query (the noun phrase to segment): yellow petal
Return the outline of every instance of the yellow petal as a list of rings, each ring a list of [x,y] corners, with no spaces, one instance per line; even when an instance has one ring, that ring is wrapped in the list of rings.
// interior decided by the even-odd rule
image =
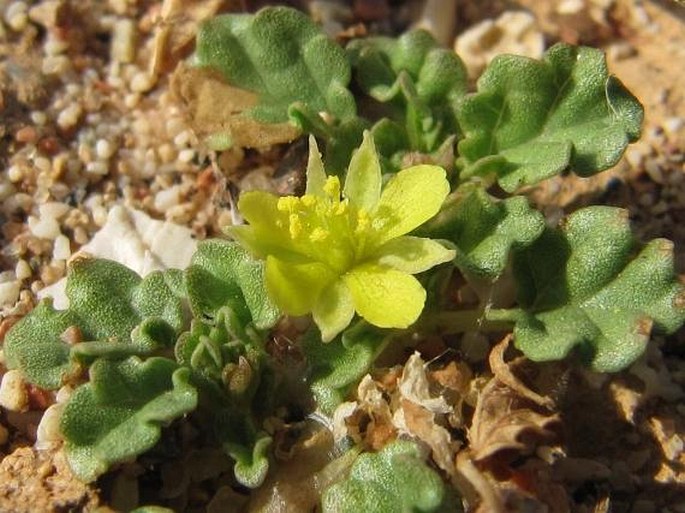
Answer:
[[[362,144],[353,154],[346,175],[343,194],[349,201],[351,205],[369,212],[375,209],[380,196],[382,179],[380,165],[373,138],[369,132],[365,130]]]
[[[308,263],[302,264],[285,262],[273,256],[268,256],[266,262],[266,270],[265,275],[267,290],[271,298],[281,310],[288,314],[297,316],[306,314],[312,311],[315,305],[319,300],[320,293],[336,279],[336,275],[329,270],[324,264],[316,263]]]
[[[354,315],[354,305],[352,296],[348,287],[342,280],[337,280],[324,289],[321,294],[313,310],[313,318],[321,332],[323,342],[329,342],[349,325]]]
[[[418,281],[413,276],[393,269],[372,265],[363,265],[355,268],[343,277],[351,293],[355,308],[360,315],[370,323],[380,327],[397,328],[406,328],[416,320],[422,311],[426,297],[426,292]]]
[[[327,177],[318,147],[315,139],[313,135],[309,135],[309,155],[306,173],[306,194],[324,197],[324,187]]]
[[[445,198],[449,192],[449,184],[446,179],[446,173],[441,167],[430,165],[418,165],[398,172],[383,189],[374,221],[379,233],[378,244],[407,233],[419,226],[437,214]]]
[[[247,221],[254,227],[272,228],[276,226],[279,220],[283,219],[287,220],[287,214],[278,210],[278,206],[279,197],[273,194],[262,191],[249,191],[241,194],[238,203],[238,208],[243,218]]]
[[[369,262],[388,267],[407,273],[414,274],[425,271],[437,265],[454,259],[456,251],[445,248],[442,244],[430,239],[410,236],[402,236],[389,241],[379,248]]]

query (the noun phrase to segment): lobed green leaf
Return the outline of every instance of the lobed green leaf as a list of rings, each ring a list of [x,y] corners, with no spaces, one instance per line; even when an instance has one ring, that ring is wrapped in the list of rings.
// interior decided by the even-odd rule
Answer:
[[[186,314],[179,287],[179,271],[155,271],[143,279],[125,266],[109,260],[82,258],[70,264],[66,292],[70,306],[66,311],[55,311],[49,300],[44,301],[32,312],[16,324],[7,335],[4,346],[9,368],[21,368],[30,382],[47,389],[57,389],[76,367],[71,360],[71,348],[61,337],[67,328],[74,326],[80,330],[82,340],[89,341],[75,347],[73,356],[103,355],[108,352],[113,355],[147,354],[155,347],[168,346],[173,338],[187,323]],[[132,331],[146,319],[157,319],[137,329],[135,341],[131,342]],[[108,343],[114,343],[109,349],[104,346]],[[96,341],[92,346],[85,345]]]
[[[264,263],[250,257],[249,252],[237,243],[218,239],[212,239],[200,242],[189,268],[185,271],[186,285],[191,308],[196,316],[205,316],[213,318],[221,308],[228,306],[235,311],[244,324],[251,320],[258,329],[265,329],[273,326],[279,318],[280,313],[268,296],[264,284]]]
[[[541,62],[519,56],[503,55],[495,58],[478,81],[478,91],[465,99],[458,108],[458,119],[465,136],[458,146],[462,179],[477,175],[494,175],[502,188],[510,193],[523,185],[533,184],[569,168],[581,176],[589,176],[616,164],[628,144],[639,137],[644,111],[639,102],[615,77],[608,75],[604,55],[598,50],[585,47],[575,47],[560,43],[549,49]]]
[[[347,394],[354,385],[368,372],[377,356],[388,341],[388,334],[371,326],[364,321],[360,321],[343,332],[342,336],[326,344],[322,344],[320,336],[314,329],[303,337],[302,346],[307,357],[310,370],[308,380],[318,406],[323,412],[331,414],[338,405],[344,401]]]
[[[271,7],[260,10],[255,14],[229,14],[213,17],[201,25],[197,38],[195,59],[198,65],[216,68],[231,85],[257,93],[259,97],[259,104],[250,111],[250,115],[263,122],[274,123],[289,121],[288,109],[294,102],[302,102],[317,112],[325,112],[339,119],[347,119],[355,116],[356,107],[353,96],[347,88],[350,78],[350,68],[343,49],[326,37],[308,16],[294,9],[283,7]]]
[[[443,481],[437,473],[426,465],[417,444],[407,441],[396,441],[384,447],[379,453],[365,453],[360,455],[353,464],[347,477],[325,489],[322,495],[322,509],[324,513],[355,513],[363,511],[371,513],[460,511],[457,500],[449,504]]]
[[[609,372],[625,368],[643,353],[653,327],[663,333],[672,333],[685,322],[685,289],[674,273],[672,243],[663,239],[653,240],[641,249],[631,234],[626,211],[617,208],[595,206],[580,210],[569,216],[558,230],[549,229],[532,245],[516,255],[514,266],[522,310],[510,316],[516,323],[514,331],[516,346],[534,361],[563,359],[576,347],[582,356],[595,370]]]
[[[197,402],[197,392],[189,382],[190,371],[165,358],[154,357],[143,362],[134,357],[119,361],[101,359],[95,362],[90,369],[90,382],[77,388],[66,405],[61,420],[61,430],[65,440],[65,448],[68,461],[75,474],[84,481],[91,481],[104,472],[113,464],[129,460],[153,447],[159,439],[161,428],[177,418],[195,409]]]
[[[450,240],[455,244],[456,254],[455,263],[466,275],[493,280],[502,274],[508,262],[511,249],[521,249],[529,245],[541,235],[545,227],[544,216],[530,207],[525,197],[514,197],[503,200],[498,200],[491,196],[479,185],[467,185],[462,187],[449,197],[438,215],[415,232],[420,236]]]

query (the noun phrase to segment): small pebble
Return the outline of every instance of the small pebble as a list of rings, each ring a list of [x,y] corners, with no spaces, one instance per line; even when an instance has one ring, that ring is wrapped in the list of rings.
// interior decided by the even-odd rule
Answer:
[[[53,253],[53,260],[68,260],[71,256],[70,242],[68,238],[63,235],[59,235],[55,240],[54,244]]]
[[[30,266],[26,260],[20,259],[17,263],[15,267],[15,273],[17,280],[22,281],[31,277],[32,275],[32,270]]]
[[[82,113],[82,107],[77,103],[72,103],[58,115],[57,122],[60,128],[65,129],[71,128],[77,124],[80,117]]]
[[[47,122],[47,115],[45,112],[41,111],[35,111],[31,112],[30,117],[32,121],[35,125],[42,126],[46,124]]]
[[[17,280],[3,283],[0,283],[0,305],[5,306],[11,306],[15,304],[19,297],[21,286],[21,282]]]
[[[34,216],[28,216],[28,228],[35,237],[53,240],[60,235],[59,223],[54,218],[48,217],[44,217],[38,218]]]
[[[670,117],[664,121],[663,125],[664,129],[668,134],[673,135],[677,135],[682,129],[685,125],[685,118],[674,116],[675,117]]]
[[[24,177],[24,171],[20,166],[16,165],[11,165],[7,171],[9,180],[14,183],[20,182]]]
[[[15,141],[22,143],[36,143],[38,136],[36,129],[32,126],[26,126],[19,129],[15,134]]]
[[[187,163],[191,162],[194,159],[195,155],[195,150],[191,148],[187,148],[182,150],[181,150],[178,155],[178,159],[180,162]]]
[[[130,63],[135,60],[137,31],[136,25],[133,19],[120,19],[114,24],[110,55],[112,61],[123,63]]]
[[[39,206],[40,217],[59,219],[68,213],[71,207],[65,203],[57,202],[47,202]]]
[[[150,90],[154,84],[153,78],[146,72],[138,72],[132,77],[130,84],[131,89],[133,92],[142,93],[146,92]]]
[[[29,402],[29,397],[26,385],[20,370],[9,370],[4,375],[0,384],[0,405],[10,411],[20,412],[28,410]]]
[[[96,150],[96,154],[100,159],[105,160],[109,159],[114,153],[116,150],[115,146],[106,139],[101,139],[97,141],[95,148]]]
[[[28,25],[28,7],[26,3],[22,1],[18,1],[11,3],[5,12],[5,20],[8,26],[13,30],[19,32],[23,30]]]
[[[86,172],[96,175],[104,176],[108,174],[109,170],[108,163],[101,161],[95,161],[89,162],[86,166]]]
[[[46,75],[62,75],[66,73],[69,69],[71,65],[71,62],[67,56],[63,55],[57,55],[55,56],[46,56],[43,60],[41,68],[42,73]]]
[[[175,186],[168,189],[162,190],[155,195],[155,199],[154,203],[155,209],[161,212],[165,212],[174,206],[178,205],[180,201],[180,194],[179,187]]]

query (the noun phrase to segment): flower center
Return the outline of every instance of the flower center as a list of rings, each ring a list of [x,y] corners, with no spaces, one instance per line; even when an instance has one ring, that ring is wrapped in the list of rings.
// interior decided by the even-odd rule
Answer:
[[[362,259],[368,238],[373,230],[370,214],[362,209],[358,209],[351,205],[347,199],[341,199],[340,184],[337,177],[328,177],[324,189],[324,196],[306,194],[301,197],[290,196],[279,198],[277,209],[287,215],[287,223],[283,220],[281,228],[288,231],[290,237],[305,254],[318,261],[327,265],[337,273],[342,274],[346,272]]]

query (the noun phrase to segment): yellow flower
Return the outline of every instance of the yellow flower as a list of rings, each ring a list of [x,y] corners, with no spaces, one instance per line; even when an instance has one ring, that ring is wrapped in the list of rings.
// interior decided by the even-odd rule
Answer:
[[[342,192],[338,177],[326,176],[315,141],[311,137],[306,190],[303,196],[280,197],[261,191],[245,192],[239,199],[238,208],[250,225],[230,227],[228,233],[266,261],[266,285],[271,298],[288,315],[303,315],[311,312],[324,341],[329,341],[348,326],[356,312],[370,323],[380,327],[406,328],[417,319],[423,308],[426,296],[425,290],[413,275],[454,258],[454,253],[433,240],[405,235],[437,214],[450,189],[443,168],[430,165],[419,165],[400,171],[382,188],[380,166],[371,135],[365,132],[363,144],[353,155]]]

